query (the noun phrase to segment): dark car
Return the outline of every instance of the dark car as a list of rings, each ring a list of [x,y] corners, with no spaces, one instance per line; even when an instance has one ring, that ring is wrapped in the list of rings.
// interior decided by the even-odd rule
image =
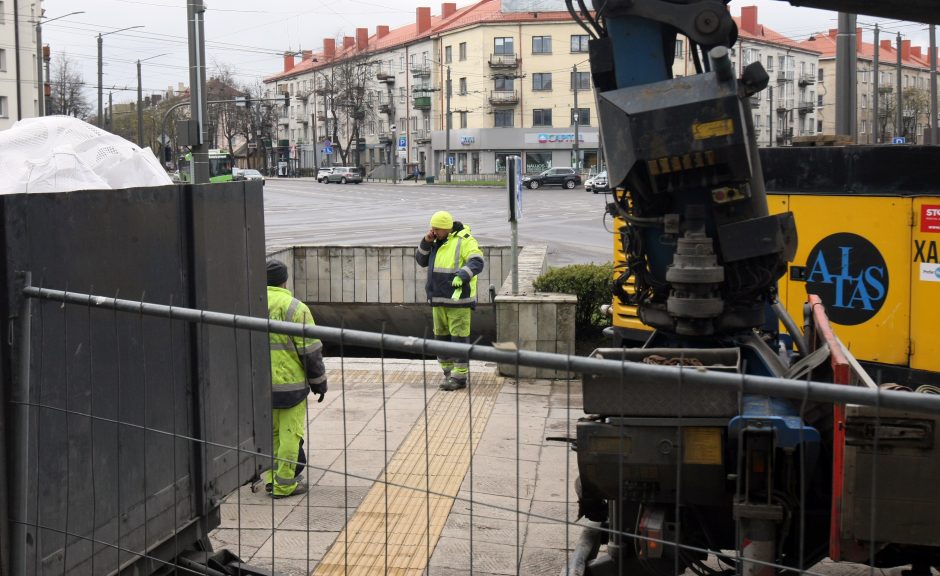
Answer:
[[[572,189],[581,184],[581,176],[572,168],[551,168],[536,175],[523,177],[523,184],[531,189],[536,189],[543,186],[561,186],[568,189]]]

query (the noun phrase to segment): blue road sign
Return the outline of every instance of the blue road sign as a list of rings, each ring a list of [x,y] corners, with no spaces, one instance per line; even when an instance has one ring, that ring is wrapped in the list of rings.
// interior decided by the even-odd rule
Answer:
[[[398,139],[398,148],[403,149],[407,148],[407,137],[405,136],[400,136]]]
[[[323,154],[329,155],[333,154],[334,151],[332,146],[327,146],[322,149]]]
[[[447,163],[450,167],[451,166],[455,165],[455,157],[453,156],[449,156],[447,159]]]
[[[892,144],[905,144],[906,142],[906,138],[904,137],[894,137],[892,141]]]

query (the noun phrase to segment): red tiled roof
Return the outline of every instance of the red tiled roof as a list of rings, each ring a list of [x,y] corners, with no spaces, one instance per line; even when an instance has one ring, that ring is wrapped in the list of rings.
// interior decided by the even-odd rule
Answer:
[[[804,46],[811,46],[821,53],[823,59],[835,58],[836,54],[837,44],[834,34],[836,30],[831,30],[827,32],[818,33],[799,43]],[[922,51],[920,58],[911,53],[908,58],[902,58],[902,66],[917,68],[929,68],[929,48]],[[897,58],[897,52],[892,41],[892,47],[888,48],[881,45],[879,52],[879,62],[896,66]],[[857,58],[874,61],[874,43],[861,41],[856,43],[857,47]],[[857,34],[861,33],[861,29],[857,29]]]
[[[739,16],[734,16],[733,18],[738,28],[738,33],[739,41],[744,39],[757,41],[795,48],[805,51],[812,52],[819,52],[819,50],[809,46],[805,46],[803,43],[783,35],[759,23],[756,24],[756,31],[746,31],[742,25],[742,18]]]

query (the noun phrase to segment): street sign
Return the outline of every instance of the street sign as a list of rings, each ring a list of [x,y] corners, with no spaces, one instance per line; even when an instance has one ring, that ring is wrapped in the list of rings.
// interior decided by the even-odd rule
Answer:
[[[334,153],[334,150],[332,146],[325,146],[322,150],[322,154],[330,155]]]
[[[894,137],[892,141],[892,144],[905,144],[906,142],[906,138],[904,137]]]
[[[523,214],[522,205],[523,183],[522,168],[522,157],[514,156],[507,157],[507,181],[509,196],[509,218],[510,222],[515,222],[521,219]]]
[[[325,148],[329,148],[332,147],[332,143],[330,139],[326,139],[325,141],[324,139],[323,145]]]
[[[447,164],[450,166],[454,166],[455,164],[455,157],[453,156],[449,156],[447,159]]]
[[[398,139],[398,148],[403,149],[407,148],[407,137],[405,136],[400,136]]]

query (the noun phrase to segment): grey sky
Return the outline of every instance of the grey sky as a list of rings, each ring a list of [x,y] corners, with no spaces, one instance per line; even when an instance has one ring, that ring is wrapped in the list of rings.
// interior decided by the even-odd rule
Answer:
[[[96,101],[94,89],[97,79],[97,34],[137,25],[146,27],[103,37],[105,94],[112,88],[115,103],[136,100],[136,60],[167,54],[142,63],[144,93],[162,91],[181,82],[188,85],[185,0],[43,0],[48,19],[79,10],[86,12],[43,25],[43,41],[51,46],[53,59],[64,52],[80,67],[92,101]],[[244,82],[254,81],[280,70],[282,65],[281,53],[286,50],[318,49],[324,37],[354,34],[355,27],[368,27],[372,33],[376,25],[387,24],[393,27],[413,21],[417,5],[430,5],[435,14],[440,12],[440,0],[348,0],[340,2],[329,0],[206,0],[206,39],[210,75],[217,66],[228,66]],[[760,23],[792,37],[804,38],[813,33],[836,27],[836,14],[793,6],[778,0],[732,0],[732,13],[737,15],[743,5],[758,5]],[[880,20],[889,32],[899,31],[918,45],[927,46],[925,25]],[[859,23],[872,24],[875,19],[859,17]],[[466,5],[472,0],[458,0],[458,6]]]

